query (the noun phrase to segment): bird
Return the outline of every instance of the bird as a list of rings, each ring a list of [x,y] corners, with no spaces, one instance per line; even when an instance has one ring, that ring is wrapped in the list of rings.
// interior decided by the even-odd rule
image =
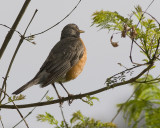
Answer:
[[[12,94],[16,95],[22,92],[30,87],[34,85],[40,84],[40,87],[45,87],[51,84],[54,88],[56,92],[59,99],[61,98],[56,88],[55,83],[59,83],[64,89],[68,95],[68,96],[72,96],[71,95],[63,85],[63,83],[73,80],[81,73],[84,68],[87,58],[87,52],[84,43],[80,37],[80,33],[84,33],[84,31],[79,29],[79,28],[76,24],[72,23],[67,25],[62,29],[61,34],[60,41],[57,43],[55,45],[51,50],[48,56],[42,65],[40,69],[36,75],[31,80],[15,91]]]

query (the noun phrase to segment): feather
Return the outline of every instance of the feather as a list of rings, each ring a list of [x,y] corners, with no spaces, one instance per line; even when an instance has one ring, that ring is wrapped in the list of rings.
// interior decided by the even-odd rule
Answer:
[[[30,87],[36,84],[38,84],[39,80],[35,79],[32,79],[32,80],[28,82],[24,85],[18,89],[14,92],[11,94],[15,94],[16,95],[20,93]]]

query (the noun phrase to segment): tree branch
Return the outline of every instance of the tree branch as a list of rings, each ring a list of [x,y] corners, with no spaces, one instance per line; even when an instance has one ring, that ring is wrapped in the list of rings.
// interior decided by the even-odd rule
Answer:
[[[144,10],[136,26],[136,28],[137,28],[141,21],[144,15],[152,4],[153,4],[154,0],[152,0],[152,1],[145,10],[145,12]],[[132,57],[132,52],[133,46],[133,42],[135,42],[133,37],[131,44],[130,56],[129,56],[132,63],[138,65],[140,64],[133,62]],[[143,52],[145,51],[141,48]]]
[[[60,108],[63,120],[65,124],[66,128],[70,128],[68,126],[68,122],[67,124],[63,111],[62,106],[60,103]]]
[[[37,108],[35,107],[23,118],[26,119],[31,113],[32,115],[32,112]],[[50,91],[47,91],[41,99],[40,102],[43,100],[48,93]],[[20,124],[23,120],[23,119],[20,121],[14,126],[12,127],[14,128]]]
[[[7,28],[16,32],[21,36],[23,35],[18,31],[14,29],[11,29],[13,28],[6,26],[8,25],[2,24],[0,24],[2,26]]]
[[[15,58],[20,47],[23,42],[24,38],[25,35],[27,30],[33,19],[38,10],[35,10],[35,11],[26,29],[23,35],[22,37],[21,35],[21,39],[20,39],[15,51],[10,62],[9,66],[7,70],[7,72],[4,79],[2,86],[2,90],[3,90],[6,84],[7,79],[11,68]],[[4,98],[3,97],[1,101],[2,94],[0,91],[0,104]],[[5,98],[5,95],[4,96]]]
[[[10,101],[14,104],[12,105],[16,107],[15,108],[18,112],[21,117],[25,123],[27,127],[28,128],[30,127],[28,125],[24,118],[19,109],[14,102],[15,101]],[[0,90],[0,91],[4,93],[4,95],[6,95],[9,99],[10,97],[6,92],[1,89]]]
[[[153,16],[149,13],[147,12],[143,12],[148,15],[157,22],[160,27],[160,22]]]
[[[10,30],[6,36],[2,46],[1,45],[0,54],[0,60],[2,56],[10,40],[11,39],[14,32],[14,31],[19,23],[23,15],[31,0],[25,0],[25,3],[24,3],[22,8],[19,13],[13,25]]]
[[[4,125],[2,120],[0,116],[0,120],[2,127],[3,128],[4,128]]]
[[[21,105],[17,105],[17,106],[19,109],[22,108],[26,108],[38,106],[42,106],[54,104],[70,100],[70,99],[74,100],[75,99],[82,99],[82,98],[87,96],[88,95],[92,95],[97,94],[99,93],[110,89],[116,87],[123,85],[128,84],[133,82],[139,78],[150,69],[153,65],[153,60],[148,66],[148,67],[143,70],[136,76],[128,80],[123,82],[117,83],[111,85],[97,90],[82,94],[75,95],[68,97],[64,97],[61,99],[59,99],[51,101],[44,102],[38,103],[40,102],[36,103],[28,104]],[[0,105],[0,108],[11,109],[15,109],[15,106],[13,105]]]
[[[143,14],[142,14],[140,19],[136,26],[137,28],[142,19],[144,15],[152,4],[153,4],[154,0],[152,0],[152,1],[148,6],[144,12],[143,10]]]
[[[68,14],[61,20],[57,23],[51,27],[43,31],[29,36],[25,37],[26,38],[27,38],[38,35],[42,34],[48,31],[56,26],[66,19],[66,18],[70,16],[70,15],[78,6],[80,4],[81,0],[79,0],[79,1],[75,7],[71,10],[72,11],[68,13],[70,14]]]

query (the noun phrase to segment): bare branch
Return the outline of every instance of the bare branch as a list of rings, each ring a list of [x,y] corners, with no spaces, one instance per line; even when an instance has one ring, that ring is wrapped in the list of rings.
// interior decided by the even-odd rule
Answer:
[[[108,79],[110,79],[118,75],[123,73],[124,72],[132,70],[141,66],[145,65],[147,64],[142,64],[144,65],[137,65],[133,67],[129,68],[127,68],[127,69],[120,72],[106,79]],[[106,83],[107,81],[107,80],[104,82]]]
[[[21,39],[20,39],[15,51],[10,62],[9,66],[7,70],[7,72],[4,79],[2,86],[2,90],[3,90],[6,84],[7,79],[11,68],[15,58],[20,47],[23,42],[24,38],[25,35],[28,28],[32,21],[34,17],[37,12],[37,11],[36,9],[26,29],[23,35],[22,37],[21,35]],[[2,96],[2,94],[0,91],[0,101],[1,99],[0,103],[2,102],[1,98]],[[5,95],[4,94],[4,96],[5,96]],[[2,98],[2,99],[3,99],[4,98]]]
[[[31,113],[37,108],[35,107],[23,118],[26,119],[29,115],[33,114]],[[43,100],[48,93],[50,91],[47,91],[41,99],[40,102]],[[17,123],[13,128],[14,128],[20,124],[23,120],[23,119]]]
[[[4,125],[0,116],[0,120],[2,127],[3,128],[4,128]]]
[[[132,59],[132,52],[134,39],[132,39],[130,52],[130,56],[129,56],[132,63],[135,64]]]
[[[29,36],[25,37],[26,38],[33,36],[39,35],[44,33],[48,31],[56,26],[66,19],[66,18],[70,16],[73,11],[77,8],[81,1],[82,0],[79,0],[79,1],[75,7],[71,10],[72,11],[68,13],[70,14],[68,14],[61,20],[57,23],[51,27],[43,31]]]
[[[65,124],[66,128],[68,128],[68,125],[65,119],[64,113],[63,112],[62,105],[60,103],[60,108],[63,120]]]
[[[157,54],[160,42],[160,38],[159,37],[158,42],[155,53],[152,59],[152,60],[156,59],[156,54]]]
[[[143,48],[134,40],[132,41],[144,52],[145,52]],[[132,38],[130,36],[127,37]]]
[[[27,26],[23,35],[25,35],[29,27],[35,16],[38,10],[36,9],[28,25]]]
[[[5,27],[11,30],[16,32],[21,36],[23,35],[18,31],[7,26],[8,25],[1,24],[0,25]]]
[[[136,27],[138,27],[138,26],[141,21],[143,17],[145,12],[147,12],[147,11],[152,4],[153,4],[154,0],[152,0],[152,1],[148,6],[141,16],[140,20],[138,21],[140,22],[138,22]]]
[[[136,65],[139,65],[140,66],[145,64],[141,64],[133,62],[132,55],[133,46],[133,42],[139,46],[139,49],[140,47],[142,51],[145,52],[136,42],[134,39],[132,39],[130,52],[130,56],[129,56],[132,63]]]
[[[17,105],[18,108],[26,108],[38,106],[42,106],[54,104],[70,100],[70,99],[74,100],[75,99],[82,99],[82,98],[87,96],[88,95],[93,95],[103,92],[112,88],[118,87],[119,86],[128,84],[133,82],[139,78],[145,73],[153,66],[153,62],[150,62],[150,63],[147,68],[146,68],[136,76],[126,81],[120,82],[121,83],[116,83],[106,87],[102,88],[101,88],[97,90],[82,94],[75,95],[68,97],[64,97],[61,99],[54,100],[52,101],[37,103],[27,104],[21,105]],[[15,109],[15,106],[13,105],[0,105],[0,108],[11,109]]]
[[[15,30],[14,30],[8,26],[3,24],[0,24],[0,25],[5,27],[9,29],[18,33],[20,37],[23,36],[19,31]],[[25,40],[33,44],[36,44],[30,41],[26,38],[24,37]]]
[[[152,84],[160,82],[160,78],[156,78],[158,79],[154,79],[146,81],[135,81],[135,83],[145,83]]]
[[[140,18],[136,26],[136,28],[137,28],[142,19],[144,15],[152,4],[153,4],[154,0],[153,0],[148,6],[143,13]],[[134,64],[139,65],[138,63],[133,62],[132,57],[132,52],[134,39],[133,37],[131,44],[130,57],[131,62]],[[138,44],[138,46],[139,46],[139,45]],[[141,48],[141,50],[142,50],[142,49]],[[144,50],[143,49],[143,51],[144,51]]]
[[[154,19],[158,24],[159,26],[160,24],[160,23],[157,19],[147,12],[143,12],[146,14],[150,16],[150,18],[151,16],[153,20]]]
[[[15,105],[15,108],[18,112],[21,117],[25,123],[27,127],[28,128],[30,127],[28,125],[24,118],[19,109],[14,102],[15,101],[12,101],[13,105],[14,107]],[[0,91],[4,93],[4,95],[6,95],[9,99],[10,97],[6,92],[1,89],[0,90]]]
[[[20,21],[23,15],[31,0],[25,0],[25,3],[24,3],[22,8],[19,13],[13,25],[10,30],[6,36],[2,46],[1,45],[0,54],[0,60],[2,56],[10,40],[11,39],[14,32],[15,29],[16,31],[16,28]]]

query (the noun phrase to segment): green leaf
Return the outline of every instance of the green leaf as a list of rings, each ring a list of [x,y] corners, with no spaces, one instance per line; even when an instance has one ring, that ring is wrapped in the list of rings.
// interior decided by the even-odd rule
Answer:
[[[160,30],[159,25],[156,21],[155,23],[155,19],[150,18],[146,18],[143,14],[142,8],[138,5],[139,6],[135,7],[135,10],[132,15],[128,17],[124,17],[117,12],[105,11],[103,10],[93,13],[92,17],[93,23],[92,21],[92,26],[95,25],[101,29],[107,29],[110,33],[111,29],[114,33],[119,34],[121,34],[121,37],[124,38],[128,36],[132,41],[133,37],[136,42],[141,48],[141,53],[142,53],[148,58],[144,61],[152,60],[151,59],[154,54],[157,47],[157,43],[159,38],[160,38]],[[132,19],[134,18],[131,17],[135,17],[138,19],[138,23],[134,24]],[[160,53],[157,53],[157,57],[158,55]],[[135,18],[133,19],[135,20]],[[110,82],[112,82],[111,80]]]
[[[81,112],[79,111],[78,111],[74,113],[72,119],[70,121],[72,125],[74,124],[73,128],[114,128],[118,127],[114,124],[110,122],[108,123],[102,123],[101,121],[93,119],[94,118],[91,118],[83,116]]]
[[[47,101],[52,101],[54,98],[47,95],[46,97]]]
[[[58,125],[58,121],[53,117],[55,116],[53,116],[49,113],[46,112],[44,116],[44,114],[38,114],[37,119],[37,121],[46,122],[47,122],[52,125],[53,125],[53,124],[57,126]]]
[[[101,11],[93,13],[92,18],[93,22],[92,26],[93,25],[97,24],[97,27],[100,27],[102,29],[114,30],[118,30],[122,31],[123,29],[124,22],[125,23],[126,23],[130,26],[132,22],[133,21],[127,18],[124,18],[124,17],[120,15],[116,12],[105,11],[101,10]]]
[[[144,122],[143,126],[147,126],[147,128],[159,128],[160,123],[160,119],[158,122],[157,118],[160,117],[160,87],[158,83],[157,82],[151,83],[148,81],[153,81],[154,79],[151,75],[147,75],[142,78],[141,78],[137,81],[141,83],[134,83],[132,84],[134,87],[136,91],[135,91],[133,99],[129,100],[129,101],[118,105],[118,107],[122,107],[123,113],[124,113],[124,117],[128,123],[128,126],[132,126],[135,128]]]
[[[93,106],[93,100],[95,100],[99,101],[100,100],[96,97],[92,96],[92,97],[88,95],[88,97],[87,95],[85,101],[83,98],[82,101],[90,105],[91,106]]]
[[[25,99],[25,95],[19,94],[21,95],[15,95],[11,97],[8,98],[8,102],[16,101]]]

